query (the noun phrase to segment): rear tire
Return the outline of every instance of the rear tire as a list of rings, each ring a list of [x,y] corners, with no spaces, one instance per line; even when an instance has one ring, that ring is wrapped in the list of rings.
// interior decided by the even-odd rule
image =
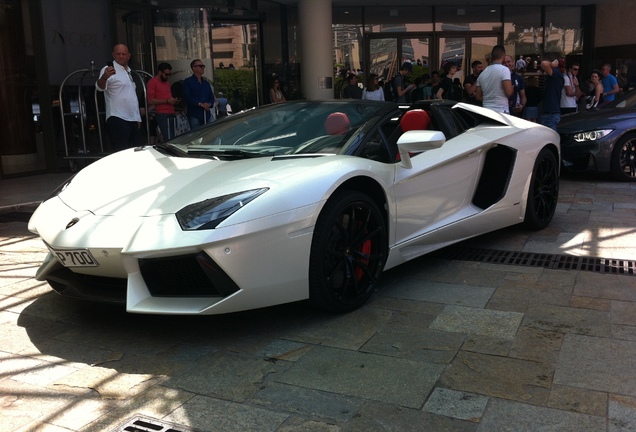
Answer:
[[[339,313],[355,310],[365,303],[372,294],[385,263],[387,254],[387,236],[384,218],[376,203],[364,193],[348,190],[338,192],[328,200],[318,219],[312,241],[309,270],[310,302],[320,308]]]
[[[524,222],[525,227],[532,230],[539,230],[545,228],[553,218],[555,212],[558,199],[559,185],[559,175],[557,159],[553,152],[548,149],[543,148],[538,155],[534,165],[527,201]]]
[[[636,181],[636,134],[627,134],[619,139],[615,145],[612,154],[610,166],[611,174],[615,180],[625,182],[632,182]]]

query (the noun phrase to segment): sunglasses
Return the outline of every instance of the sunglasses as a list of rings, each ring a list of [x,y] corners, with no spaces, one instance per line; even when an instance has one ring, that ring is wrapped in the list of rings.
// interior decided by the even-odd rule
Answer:
[[[194,65],[194,67],[198,67],[205,68],[206,66],[202,64],[198,65]]]

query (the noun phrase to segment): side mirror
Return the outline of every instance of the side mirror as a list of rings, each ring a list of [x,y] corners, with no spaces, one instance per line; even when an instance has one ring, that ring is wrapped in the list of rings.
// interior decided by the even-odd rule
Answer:
[[[409,131],[401,135],[397,142],[398,149],[400,154],[402,165],[403,167],[408,169],[412,168],[410,153],[418,153],[434,149],[439,148],[445,143],[446,139],[445,135],[440,131],[418,130]]]

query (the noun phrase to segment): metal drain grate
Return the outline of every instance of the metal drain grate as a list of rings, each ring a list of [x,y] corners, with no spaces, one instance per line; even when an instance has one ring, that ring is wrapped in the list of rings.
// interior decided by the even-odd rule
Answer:
[[[192,428],[188,426],[178,425],[160,420],[140,415],[135,415],[135,416],[127,420],[116,428],[110,432],[204,432],[200,430]]]
[[[616,259],[593,257],[585,257],[554,254],[506,251],[477,248],[469,248],[454,246],[438,251],[436,256],[443,259],[460,260],[478,262],[534,267],[541,267],[551,269],[577,270],[622,275],[636,275],[636,261],[632,260]]]

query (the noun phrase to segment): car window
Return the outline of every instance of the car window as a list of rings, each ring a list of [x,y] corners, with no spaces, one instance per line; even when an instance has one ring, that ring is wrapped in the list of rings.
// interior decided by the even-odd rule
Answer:
[[[378,128],[374,132],[370,134],[366,142],[362,146],[357,156],[384,163],[389,163],[394,161],[389,151],[386,141]]]
[[[636,90],[632,90],[620,96],[614,101],[607,105],[606,108],[628,108],[632,109],[636,108]]]

